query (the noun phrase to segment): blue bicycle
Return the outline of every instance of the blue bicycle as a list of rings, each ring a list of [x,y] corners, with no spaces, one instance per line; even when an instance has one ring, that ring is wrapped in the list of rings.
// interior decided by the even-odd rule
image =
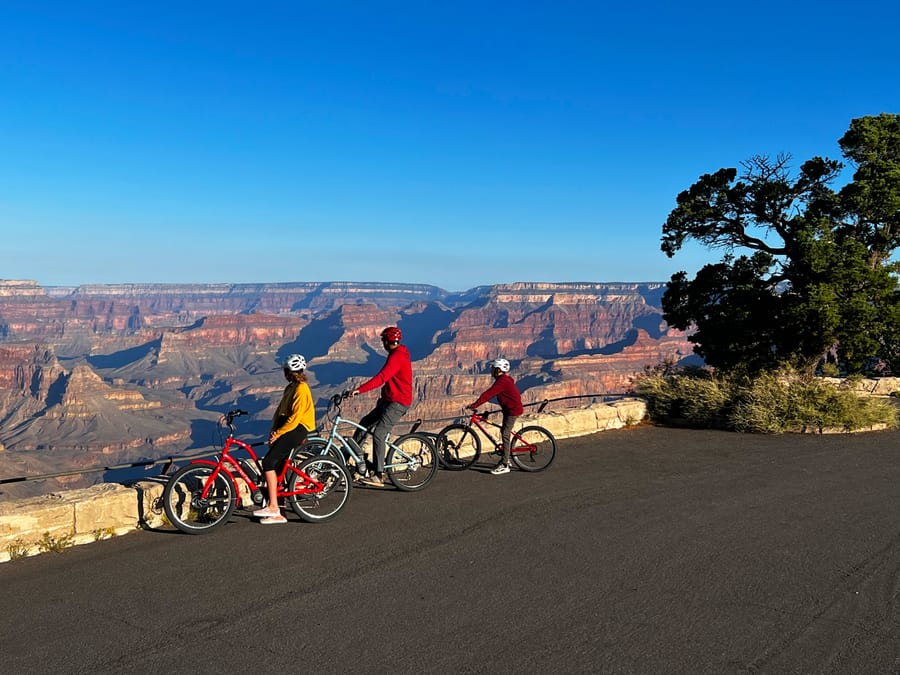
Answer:
[[[397,489],[404,491],[419,491],[429,484],[437,472],[438,461],[434,443],[426,434],[413,432],[400,436],[393,441],[388,433],[386,442],[385,475]],[[368,429],[357,422],[341,415],[343,401],[348,398],[347,394],[336,394],[330,398],[325,418],[330,430],[325,436],[310,436],[300,451],[306,455],[328,455],[337,460],[346,468],[361,477],[367,472],[364,452],[352,436],[356,429],[371,434]],[[341,433],[341,427],[351,428],[346,434]]]

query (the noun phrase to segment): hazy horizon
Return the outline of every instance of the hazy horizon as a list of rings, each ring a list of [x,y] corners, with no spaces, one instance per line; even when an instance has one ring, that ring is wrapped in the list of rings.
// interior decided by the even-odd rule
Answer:
[[[105,286],[127,287],[132,286],[237,286],[312,284],[381,284],[401,286],[424,286],[436,288],[448,293],[462,293],[485,287],[506,286],[521,284],[576,285],[584,284],[591,285],[634,285],[665,284],[669,280],[567,280],[563,281],[519,280],[494,284],[480,284],[468,288],[450,289],[424,282],[412,282],[333,279],[270,281],[224,282],[206,282],[202,281],[190,282],[120,282],[100,283],[90,282],[78,284],[44,284],[36,279],[20,279],[0,278],[0,282],[32,282],[43,289],[75,289],[84,287]]]

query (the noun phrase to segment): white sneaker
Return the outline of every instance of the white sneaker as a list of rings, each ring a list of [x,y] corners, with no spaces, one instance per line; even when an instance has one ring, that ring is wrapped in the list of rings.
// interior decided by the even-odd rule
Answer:
[[[496,466],[490,473],[493,475],[499,475],[506,474],[510,472],[510,468],[508,464],[502,462]]]
[[[268,518],[280,515],[280,509],[273,509],[267,506],[267,507],[257,510],[252,513],[252,516],[256,518]]]

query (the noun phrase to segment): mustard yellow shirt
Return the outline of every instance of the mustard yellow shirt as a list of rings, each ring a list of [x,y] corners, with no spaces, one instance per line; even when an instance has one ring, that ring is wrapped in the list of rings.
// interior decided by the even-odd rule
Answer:
[[[292,382],[285,387],[283,395],[273,417],[272,430],[275,435],[272,442],[282,435],[294,429],[301,424],[309,431],[313,431],[316,425],[314,404],[308,384],[304,382]]]

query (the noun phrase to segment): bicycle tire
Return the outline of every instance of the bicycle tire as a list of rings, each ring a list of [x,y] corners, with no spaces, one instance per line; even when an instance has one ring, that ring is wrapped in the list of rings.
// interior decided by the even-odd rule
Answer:
[[[443,468],[454,471],[464,470],[472,466],[479,458],[481,454],[481,439],[469,426],[462,424],[451,424],[444,428],[438,435],[436,443],[437,451]]]
[[[547,469],[554,460],[557,449],[556,440],[548,430],[539,426],[529,426],[521,429],[514,436],[510,456],[511,460],[521,469],[528,472],[538,472]],[[516,449],[520,446],[518,439],[526,442],[529,446],[533,446],[533,450],[520,451]]]
[[[338,446],[334,444],[326,451],[328,444],[328,440],[320,437],[315,437],[307,440],[303,447],[303,451],[304,457],[298,459],[298,462],[310,457],[326,455],[339,463],[345,468],[347,467],[347,460],[342,451]]]
[[[422,434],[410,433],[398,438],[389,445],[386,462],[387,466],[396,463],[404,466],[386,468],[385,473],[392,484],[401,491],[415,491],[420,490],[427,486],[435,476],[438,466],[435,448],[430,438]],[[398,450],[413,459],[415,463],[411,467],[407,459],[400,454]]]
[[[218,473],[206,499],[200,497],[204,486],[216,467],[210,464],[188,464],[177,471],[166,484],[163,491],[163,506],[169,522],[182,532],[189,534],[199,534],[207,532],[227,521],[236,507],[236,490],[231,478],[224,471]]]
[[[308,446],[311,439],[307,439],[304,443],[299,446],[296,446],[291,449],[288,456],[288,460],[296,463],[300,463],[305,459],[313,455]]]
[[[334,517],[349,501],[352,489],[352,482],[346,469],[337,461],[328,455],[320,455],[306,459],[297,466],[297,470],[304,473],[314,480],[324,484],[322,491],[308,494],[287,496],[287,500],[294,513],[304,521],[310,523],[324,522]],[[297,482],[303,480],[303,476],[291,470],[287,485],[288,493],[302,488]]]

